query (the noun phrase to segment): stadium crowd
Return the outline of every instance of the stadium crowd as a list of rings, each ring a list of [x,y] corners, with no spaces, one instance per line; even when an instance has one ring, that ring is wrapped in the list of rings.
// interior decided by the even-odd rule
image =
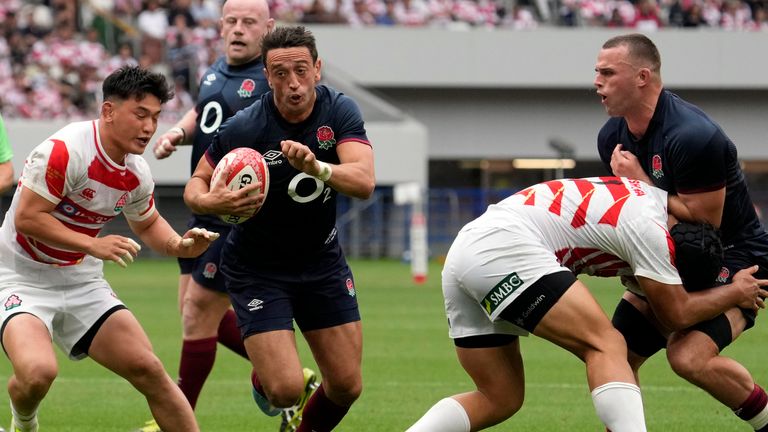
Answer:
[[[204,70],[219,53],[218,22],[221,0],[4,0],[0,5],[0,109],[6,118],[53,119],[92,118],[97,112],[100,84],[109,73],[126,64],[138,64],[164,74],[174,83],[177,96],[165,108],[164,117],[172,122],[192,106],[198,82]],[[543,26],[593,26],[632,28],[645,32],[665,27],[699,27],[720,28],[726,31],[768,31],[768,0],[404,0],[270,0],[270,7],[276,20],[287,23],[325,23],[359,27],[374,26],[437,27],[456,30],[476,28],[528,30]]]

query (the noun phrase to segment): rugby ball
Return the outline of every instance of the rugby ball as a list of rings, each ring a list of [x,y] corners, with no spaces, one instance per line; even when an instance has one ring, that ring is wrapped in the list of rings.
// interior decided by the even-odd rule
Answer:
[[[217,164],[213,172],[211,180],[211,186],[219,180],[225,171],[225,167],[231,167],[228,177],[224,179],[226,187],[230,190],[235,191],[257,181],[262,183],[261,188],[254,191],[250,195],[257,194],[263,192],[265,197],[269,189],[269,172],[267,163],[259,152],[251,148],[244,147],[240,147],[232,150],[223,157]],[[247,216],[227,215],[218,215],[222,220],[231,224],[239,224],[244,222],[254,215]]]

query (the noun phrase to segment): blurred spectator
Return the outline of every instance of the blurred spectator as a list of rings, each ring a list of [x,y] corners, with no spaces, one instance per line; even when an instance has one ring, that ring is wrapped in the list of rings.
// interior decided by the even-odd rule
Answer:
[[[397,25],[397,20],[395,16],[396,0],[384,0],[384,9],[375,14],[375,21],[377,25],[386,26],[392,26]]]
[[[187,18],[182,14],[177,14],[174,19],[174,25],[169,29],[166,40],[167,52],[166,60],[169,65],[171,70],[171,74],[175,81],[180,80],[182,86],[186,91],[190,90],[189,84],[194,76],[196,69],[196,52],[197,48],[193,41],[194,35],[191,29],[187,27]]]
[[[515,3],[510,14],[502,20],[502,25],[516,30],[530,30],[538,27],[538,23],[534,15],[528,7],[523,6],[518,3]]]
[[[197,84],[210,62],[220,55],[218,19],[221,0],[0,0],[0,108],[6,117],[44,118],[69,117],[91,117],[96,115],[99,81],[121,66],[138,64],[165,75],[176,83],[182,101],[186,91],[194,100]],[[767,0],[559,0],[552,2],[535,2],[531,0],[269,0],[273,16],[283,22],[331,23],[358,27],[381,26],[438,27],[450,30],[463,30],[480,27],[519,30],[534,29],[545,25],[607,27],[612,28],[633,27],[640,31],[652,31],[666,25],[673,27],[709,27],[737,31],[768,31]],[[538,10],[539,4],[548,4],[554,9],[550,12]],[[540,17],[551,16],[546,23]]]
[[[347,19],[341,14],[340,7],[340,1],[337,1],[335,6],[332,11],[326,7],[325,0],[314,0],[303,14],[301,20],[302,23],[336,24],[347,24]]]
[[[754,10],[754,18],[751,30],[758,31],[768,31],[768,14],[765,7],[756,7]]]
[[[167,12],[169,25],[173,26],[178,22],[180,15],[183,19],[187,28],[191,28],[196,25],[196,21],[191,11],[191,0],[172,0],[170,10]]]
[[[144,10],[139,13],[137,17],[137,25],[139,30],[144,34],[155,39],[161,40],[165,38],[166,31],[169,25],[168,16],[167,12],[161,8],[158,0],[145,0]]]
[[[667,22],[668,26],[673,27],[683,27],[685,19],[685,10],[680,0],[675,0],[671,5],[668,10],[667,18]]]
[[[701,5],[693,3],[687,11],[684,12],[684,16],[683,27],[697,27],[707,25],[703,18]]]
[[[369,4],[367,0],[353,0],[353,10],[348,19],[349,24],[354,27],[364,27],[376,25],[376,20],[374,15],[370,9]]]
[[[142,52],[147,58],[150,63],[154,65],[162,61],[164,54],[164,48],[163,44],[169,24],[167,12],[160,7],[158,0],[145,0],[145,9],[138,14],[137,21],[138,28],[142,34]]]
[[[219,3],[214,0],[193,0],[189,8],[189,10],[195,22],[199,24],[202,20],[214,21],[214,22],[218,20],[220,16],[219,11]]]
[[[618,8],[614,8],[611,13],[610,17],[606,24],[607,27],[612,28],[622,28],[628,26],[621,14]]]
[[[427,7],[423,0],[401,0],[395,4],[395,19],[398,24],[408,26],[423,26],[427,24],[430,17],[428,8]]]
[[[122,42],[118,49],[118,53],[109,59],[107,66],[110,71],[116,70],[124,66],[134,66],[138,65],[138,61],[134,57],[132,44],[128,42]],[[108,75],[108,71],[107,73],[103,73],[103,75]]]
[[[701,7],[702,5],[702,17],[707,26],[714,27],[719,27],[722,15],[721,10],[721,4],[720,0],[702,0]]]
[[[165,104],[161,113],[161,118],[165,121],[172,123],[177,121],[188,111],[192,108],[194,108],[194,99],[190,93],[186,90],[187,83],[184,82],[183,78],[177,76],[174,81],[174,97]]]
[[[739,0],[725,0],[723,4],[720,26],[726,30],[746,30],[751,28],[753,24],[751,10],[747,4]]]
[[[654,31],[662,27],[662,21],[659,14],[659,9],[655,0],[637,0],[637,7],[635,19],[630,25],[640,31],[646,32],[649,31]]]

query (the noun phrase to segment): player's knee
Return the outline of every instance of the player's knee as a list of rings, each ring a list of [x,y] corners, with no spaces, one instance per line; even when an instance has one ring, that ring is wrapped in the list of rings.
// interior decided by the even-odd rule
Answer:
[[[359,398],[363,390],[362,377],[357,374],[350,374],[342,377],[335,378],[331,377],[324,377],[323,386],[328,397],[337,404],[341,406],[350,406]]]
[[[44,363],[39,363],[32,365],[28,365],[23,373],[16,373],[17,381],[21,387],[23,392],[41,398],[47,393],[58,373],[58,369],[56,364]]]
[[[146,384],[151,385],[160,382],[167,374],[159,358],[152,353],[134,359],[124,365],[125,369],[122,375],[137,388],[142,388]]]
[[[262,383],[265,392],[268,399],[273,406],[280,408],[287,408],[296,404],[302,394],[303,388],[303,380],[281,380],[273,383]]]
[[[586,362],[592,357],[596,355],[607,356],[614,358],[626,359],[627,355],[626,343],[623,337],[619,331],[612,327],[607,328],[591,337],[585,339],[581,348],[581,352],[575,352],[579,357]]]
[[[673,371],[678,375],[689,380],[695,380],[696,375],[704,371],[705,369],[707,358],[706,356],[702,356],[692,350],[675,349],[671,347],[667,351],[667,359]]]

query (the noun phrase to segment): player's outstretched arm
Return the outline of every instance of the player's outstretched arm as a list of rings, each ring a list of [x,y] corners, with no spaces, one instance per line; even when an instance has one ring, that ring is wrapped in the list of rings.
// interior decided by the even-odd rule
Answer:
[[[194,228],[187,231],[182,238],[156,210],[148,219],[141,221],[128,221],[129,225],[134,233],[146,244],[152,249],[164,255],[180,257],[196,257],[203,253],[211,243],[219,237],[218,233],[213,232],[200,228]]]
[[[768,286],[768,280],[754,279],[753,275],[758,269],[758,265],[740,271],[735,275],[731,284],[694,292],[687,292],[682,285],[674,285],[664,284],[638,275],[637,280],[644,292],[655,315],[663,325],[673,331],[687,328],[695,324],[712,318],[734,307],[741,307],[747,309],[756,309],[765,307],[763,300],[768,295],[768,291],[762,288]]]
[[[124,267],[138,254],[140,247],[135,241],[129,238],[117,235],[110,235],[94,238],[70,229],[50,214],[55,209],[56,204],[48,200],[30,189],[23,187],[14,219],[17,231],[26,236],[31,237],[48,245],[62,248],[68,250],[86,253],[100,259],[113,261]]]
[[[194,213],[201,214],[233,215],[250,217],[260,208],[264,201],[264,193],[249,195],[254,191],[261,188],[261,182],[256,181],[236,191],[228,190],[225,180],[229,175],[228,166],[219,178],[220,182],[210,185],[213,172],[212,168],[206,157],[202,157],[195,171],[185,187],[184,194],[184,202]]]
[[[375,179],[372,147],[366,144],[352,141],[343,143],[337,147],[340,164],[334,165],[317,160],[315,154],[306,146],[296,141],[286,140],[281,142],[281,149],[283,153],[293,167],[307,174],[318,178],[339,192],[355,198],[366,199],[370,197],[375,187]]]

